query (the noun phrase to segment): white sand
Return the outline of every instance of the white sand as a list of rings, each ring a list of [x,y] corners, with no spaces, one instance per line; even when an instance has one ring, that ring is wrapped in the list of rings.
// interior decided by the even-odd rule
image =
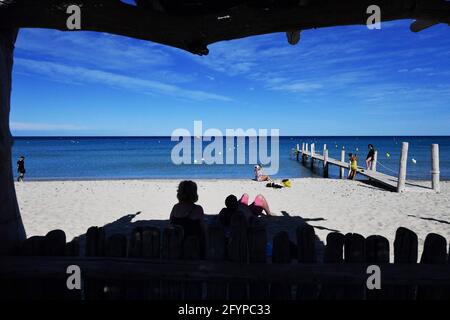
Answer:
[[[411,192],[399,194],[372,187],[362,182],[325,179],[293,179],[293,187],[277,190],[266,188],[265,184],[247,180],[198,180],[200,203],[207,214],[217,214],[224,204],[225,197],[230,194],[240,195],[245,192],[253,199],[259,192],[266,197],[274,214],[281,217],[269,219],[268,228],[271,235],[281,230],[287,230],[293,238],[295,228],[304,221],[316,227],[316,233],[321,241],[325,244],[327,234],[334,229],[343,233],[354,232],[366,236],[377,234],[384,236],[389,239],[392,246],[396,229],[401,226],[409,228],[418,234],[421,248],[427,234],[432,232],[440,234],[450,240],[450,183],[441,183],[442,192],[438,194],[431,192]],[[30,182],[15,184],[24,223],[28,236],[45,234],[52,229],[64,229],[69,240],[76,236],[83,235],[90,226],[102,226],[108,224],[110,232],[127,232],[136,225],[146,223],[141,221],[156,220],[152,224],[163,226],[176,200],[176,189],[179,181],[171,180],[117,180],[113,181],[68,181]],[[126,216],[138,212],[142,213],[136,217]]]

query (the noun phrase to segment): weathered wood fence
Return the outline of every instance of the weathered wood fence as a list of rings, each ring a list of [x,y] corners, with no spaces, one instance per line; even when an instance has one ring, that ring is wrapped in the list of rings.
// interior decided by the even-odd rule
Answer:
[[[228,239],[220,226],[209,226],[206,236],[206,256],[201,260],[200,240],[196,238],[184,239],[182,227],[170,225],[162,230],[154,227],[138,227],[128,236],[117,234],[107,237],[103,228],[91,227],[86,233],[84,255],[80,256],[79,238],[67,243],[64,231],[55,230],[42,237],[38,236],[32,237],[22,243],[15,256],[0,257],[0,295],[2,299],[53,299],[86,300],[122,299],[213,300],[221,299],[241,300],[342,299],[450,299],[450,268],[446,238],[436,234],[430,234],[426,237],[421,258],[418,264],[418,237],[413,231],[403,228],[398,228],[394,244],[394,261],[390,261],[390,245],[388,240],[381,236],[370,236],[366,238],[358,234],[330,233],[327,237],[323,260],[319,262],[316,253],[316,239],[314,228],[307,224],[298,227],[293,245],[286,231],[274,235],[271,255],[267,255],[267,234],[264,226],[246,226],[245,222],[238,217],[232,220],[231,235]],[[66,270],[69,265],[77,265],[81,268],[82,290],[68,290],[66,283],[68,276]],[[369,290],[366,283],[369,276],[366,269],[370,265],[379,265],[381,272],[381,290]]]

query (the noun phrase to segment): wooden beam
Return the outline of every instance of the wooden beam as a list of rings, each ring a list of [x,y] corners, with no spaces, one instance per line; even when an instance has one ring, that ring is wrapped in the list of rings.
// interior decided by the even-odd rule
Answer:
[[[240,5],[218,12],[210,12],[195,14],[185,14],[156,11],[150,7],[139,7],[126,4],[119,1],[95,0],[73,0],[69,5],[76,4],[82,8],[82,30],[103,32],[156,42],[186,50],[198,54],[208,54],[207,45],[220,41],[289,30],[303,30],[315,28],[345,25],[366,24],[368,18],[367,7],[374,4],[372,0],[315,0],[306,6],[265,8],[248,6],[244,0]],[[0,28],[47,28],[68,31],[66,22],[69,15],[65,12],[69,4],[65,1],[36,0],[30,1],[11,0],[0,5]],[[395,5],[382,1],[379,5],[382,10],[382,20],[387,21],[399,19],[414,18],[419,14],[410,9],[410,5],[403,1],[395,0]]]
[[[329,264],[293,264],[235,263],[224,261],[205,261],[153,260],[122,258],[54,257],[24,257],[11,256],[0,258],[0,278],[14,279],[37,278],[67,278],[66,269],[69,265],[77,265],[81,268],[83,277],[103,279],[119,279],[123,278],[144,280],[153,278],[179,280],[235,280],[266,281],[278,283],[294,283],[365,284],[368,276],[366,272],[369,263]],[[380,264],[383,285],[394,284],[446,285],[450,284],[450,265],[402,264]]]

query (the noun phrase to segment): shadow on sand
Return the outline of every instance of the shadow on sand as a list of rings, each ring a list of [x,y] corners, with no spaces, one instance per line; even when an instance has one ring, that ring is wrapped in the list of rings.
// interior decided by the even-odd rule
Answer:
[[[288,234],[291,241],[296,243],[296,232],[297,228],[311,221],[326,221],[322,218],[315,218],[313,219],[303,218],[299,216],[292,216],[285,211],[282,211],[283,216],[272,216],[270,217],[262,216],[258,218],[258,223],[264,225],[267,231],[268,241],[272,242],[273,237],[278,233],[285,230]],[[135,227],[156,227],[162,230],[169,224],[169,220],[139,220],[140,211],[134,214],[128,214],[114,221],[103,226],[107,237],[116,234],[123,234],[129,236]],[[324,248],[324,244],[316,235],[315,239],[316,251],[319,262],[322,259]],[[216,223],[217,215],[205,215],[205,218],[207,225],[212,225]],[[81,254],[83,255],[84,253],[86,234],[78,236],[80,242]],[[317,226],[312,227],[322,230],[327,230],[335,232],[339,230],[326,229],[328,228]]]

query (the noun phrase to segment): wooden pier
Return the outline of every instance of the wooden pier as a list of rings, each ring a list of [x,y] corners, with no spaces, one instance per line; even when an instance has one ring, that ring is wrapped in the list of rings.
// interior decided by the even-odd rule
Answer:
[[[422,190],[420,191],[433,190],[439,193],[439,148],[437,144],[432,144],[432,182],[430,186],[425,183],[411,183],[406,181],[406,170],[409,144],[403,141],[400,162],[399,173],[397,177],[393,176],[377,171],[377,163],[378,155],[376,150],[373,163],[371,170],[358,166],[357,174],[377,183],[389,190],[398,192],[402,192],[412,190]],[[340,168],[340,179],[346,179],[345,170],[350,170],[350,163],[346,161],[346,154],[345,150],[341,150],[341,159],[339,160],[329,157],[326,145],[324,146],[322,155],[315,151],[315,145],[311,144],[309,149],[308,143],[303,143],[301,150],[299,145],[296,147],[297,161],[301,161],[304,166],[309,165],[313,170],[315,162],[322,163],[324,177],[328,178],[328,169],[330,165]]]

